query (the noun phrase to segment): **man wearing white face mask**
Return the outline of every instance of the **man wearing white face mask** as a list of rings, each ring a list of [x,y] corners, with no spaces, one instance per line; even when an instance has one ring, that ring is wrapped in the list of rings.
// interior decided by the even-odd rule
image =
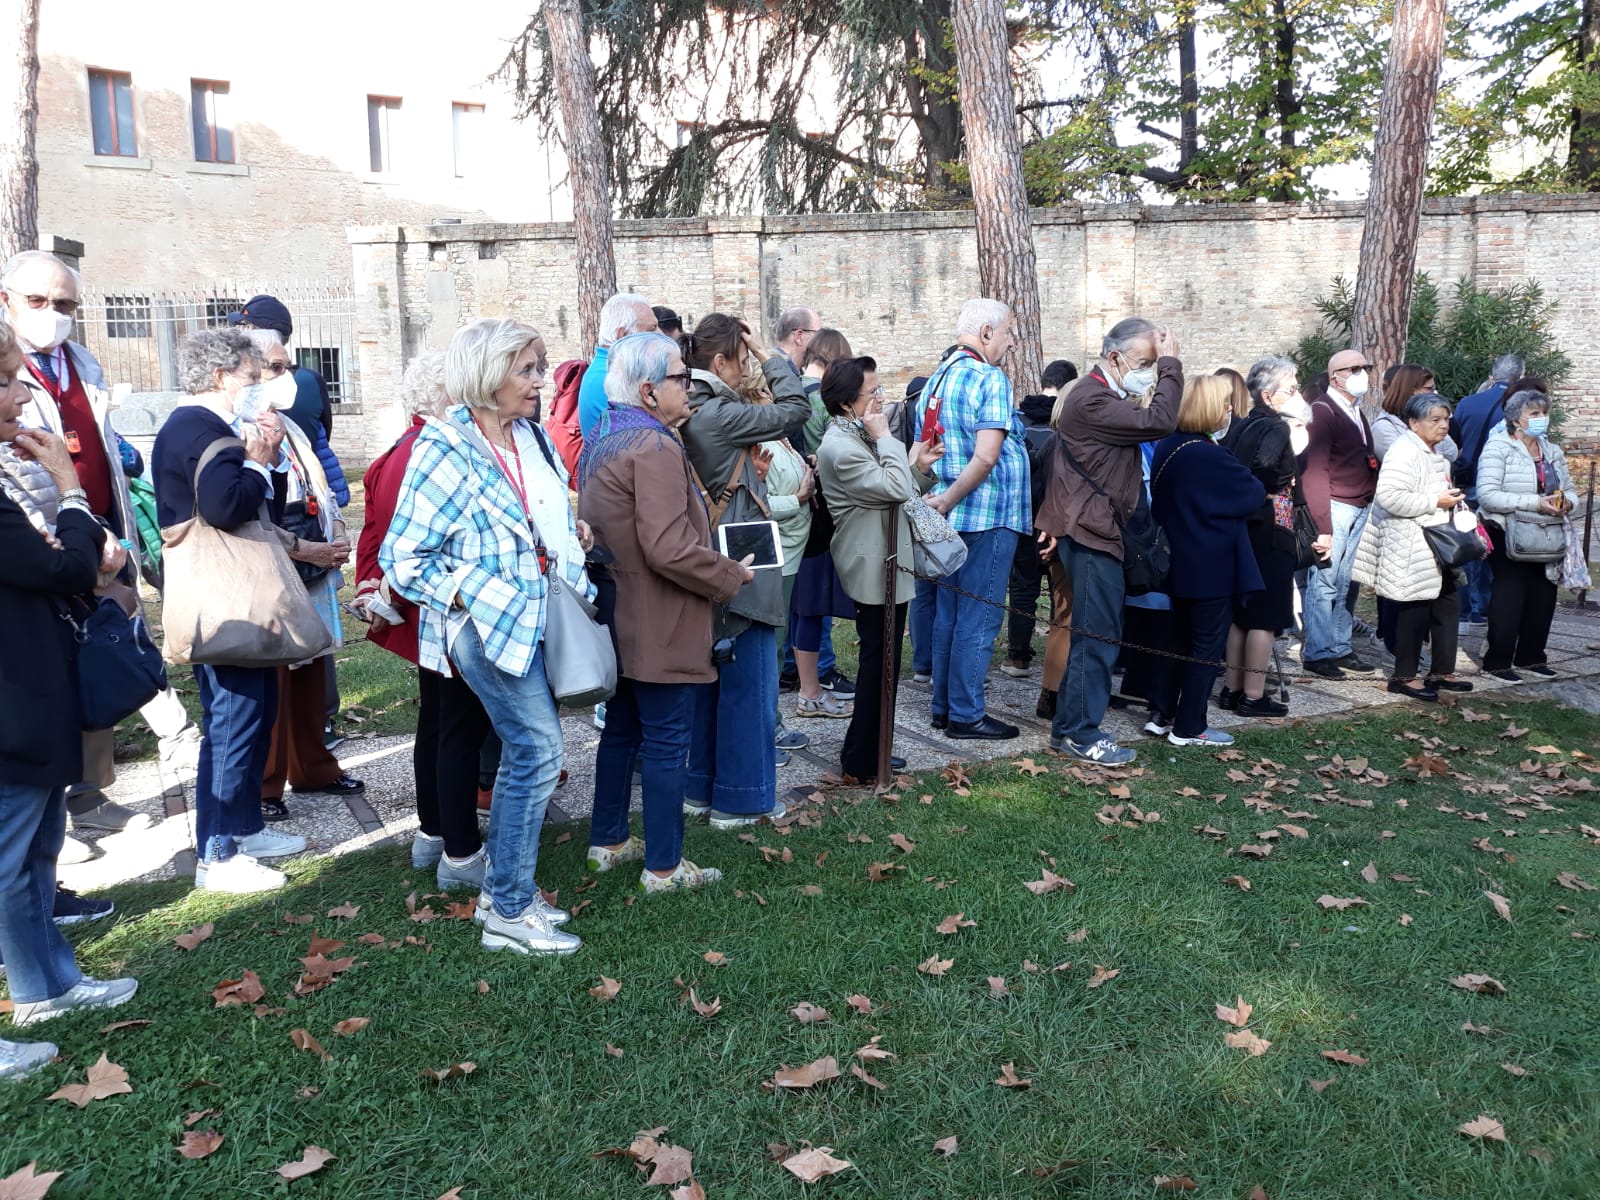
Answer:
[[[90,511],[113,532],[106,545],[137,538],[137,529],[117,439],[109,423],[110,399],[101,365],[81,345],[68,341],[79,306],[80,282],[76,273],[53,254],[35,250],[19,253],[0,267],[0,296],[5,320],[18,338],[27,370],[18,377],[30,394],[19,420],[23,427],[47,430],[64,438]],[[84,735],[86,779],[68,790],[67,805],[73,829],[113,832],[149,828],[150,818],[107,800],[103,789],[116,780],[112,756],[115,735],[109,729]],[[193,767],[199,751],[199,735],[170,686],[141,711],[160,740],[163,760],[175,767]],[[68,842],[78,852],[62,861],[79,861],[88,855],[82,843]],[[129,575],[136,573],[135,556],[129,555]]]
[[[1363,352],[1346,348],[1330,358],[1328,393],[1315,401],[1301,478],[1308,508],[1320,534],[1316,547],[1327,555],[1327,562],[1309,569],[1303,612],[1304,636],[1302,659],[1307,671],[1327,679],[1342,679],[1348,673],[1371,674],[1375,665],[1356,656],[1351,645],[1357,589],[1352,582],[1355,553],[1365,527],[1375,493],[1379,466],[1371,429],[1360,405],[1370,386],[1370,367]]]

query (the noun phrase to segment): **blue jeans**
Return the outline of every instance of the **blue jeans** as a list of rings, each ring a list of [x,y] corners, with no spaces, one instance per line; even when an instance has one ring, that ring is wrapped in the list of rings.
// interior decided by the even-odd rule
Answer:
[[[536,651],[528,675],[519,678],[501,670],[489,661],[475,627],[469,620],[459,632],[450,651],[451,660],[465,682],[479,698],[502,745],[500,768],[496,777],[487,838],[489,866],[484,885],[498,916],[513,921],[533,903],[540,834],[549,800],[558,784],[563,755],[563,736],[556,705],[544,671],[542,646]]]
[[[776,772],[773,748],[777,685],[774,628],[754,623],[734,640],[734,660],[721,666],[716,683],[697,685],[685,793],[690,800],[709,801],[715,811],[754,816],[772,811],[775,802]]]
[[[234,838],[260,832],[264,826],[261,813],[262,787],[278,705],[277,668],[196,665],[194,669],[203,708],[202,733],[195,788],[195,820],[197,853],[204,863],[223,862],[236,854]]]
[[[71,948],[52,919],[56,890],[57,859],[64,842],[66,826],[65,789],[0,783],[0,949],[6,969],[12,1001],[22,1003],[51,999],[73,988],[82,978]]]
[[[1051,735],[1083,746],[1103,738],[1101,728],[1111,691],[1112,670],[1118,656],[1118,647],[1109,639],[1121,640],[1125,591],[1122,561],[1108,553],[1087,547],[1064,535],[1058,538],[1057,554],[1071,591],[1073,632],[1066,668],[1057,696]]]
[[[1465,600],[1466,619],[1474,623],[1483,623],[1487,621],[1493,585],[1493,569],[1489,559],[1485,558],[1464,564],[1467,585],[1464,596]]]
[[[636,755],[642,755],[642,803],[646,869],[671,871],[681,859],[684,822],[685,765],[693,720],[696,686],[688,683],[670,684],[640,682],[621,676],[616,693],[608,703],[607,720],[597,751],[590,845],[615,846],[629,837],[628,815],[633,765]]]
[[[1356,551],[1371,510],[1335,500],[1331,502],[1332,542],[1328,567],[1310,567],[1303,611],[1304,636],[1302,658],[1306,663],[1339,659],[1351,653],[1356,588],[1352,587],[1352,573]]]
[[[985,719],[984,681],[1004,618],[1005,595],[1018,534],[1010,529],[999,528],[961,535],[969,550],[964,566],[944,581],[991,602],[986,604],[960,595],[943,586],[938,589],[932,629],[932,714],[960,724],[973,724]]]
[[[937,588],[933,581],[917,578],[914,597],[910,603],[908,623],[912,645],[913,670],[915,674],[931,675],[933,656],[933,627],[937,596]]]

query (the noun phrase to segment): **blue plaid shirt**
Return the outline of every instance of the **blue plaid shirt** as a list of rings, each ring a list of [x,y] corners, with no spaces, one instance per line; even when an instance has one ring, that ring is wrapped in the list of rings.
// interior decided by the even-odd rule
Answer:
[[[933,467],[941,491],[956,481],[974,455],[978,431],[994,429],[1007,432],[998,460],[986,480],[967,495],[946,516],[957,532],[978,533],[997,528],[1009,528],[1026,537],[1032,530],[1030,476],[1021,416],[1013,406],[1011,381],[1001,368],[988,364],[972,352],[962,350],[937,369],[917,400],[914,429],[920,433],[928,401],[936,394],[943,398],[937,421],[944,427],[945,454]]]
[[[453,675],[448,656],[451,620],[470,619],[480,636],[488,659],[499,669],[520,679],[528,674],[543,634],[546,581],[539,567],[536,540],[517,493],[497,465],[466,407],[452,406],[442,419],[427,419],[415,439],[391,523],[379,551],[379,562],[395,591],[419,606],[419,666],[444,675]],[[592,597],[582,559],[560,562],[558,568],[577,591]],[[546,544],[560,548],[566,539],[546,533]],[[464,603],[464,617],[452,615],[458,594]],[[569,510],[567,535],[575,542],[576,528]]]

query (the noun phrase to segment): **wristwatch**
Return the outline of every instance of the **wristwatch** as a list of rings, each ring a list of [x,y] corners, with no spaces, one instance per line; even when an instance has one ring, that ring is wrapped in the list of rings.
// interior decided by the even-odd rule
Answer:
[[[292,555],[298,553],[300,549],[300,540],[298,536],[294,536],[289,552]]]

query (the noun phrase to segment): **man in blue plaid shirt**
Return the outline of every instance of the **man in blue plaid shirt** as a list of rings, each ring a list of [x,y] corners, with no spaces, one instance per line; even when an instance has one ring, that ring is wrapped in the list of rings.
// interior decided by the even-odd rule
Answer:
[[[933,624],[932,723],[950,738],[1000,740],[1018,737],[1019,728],[986,715],[984,681],[1004,615],[1004,598],[1018,538],[1031,536],[1030,476],[1020,417],[1013,404],[1011,382],[999,365],[1012,342],[1012,312],[997,300],[979,298],[965,302],[957,322],[957,348],[937,369],[920,395],[915,415],[919,432],[935,399],[946,453],[935,466],[940,486],[927,503],[946,516],[968,546],[968,560],[944,582],[983,598],[975,600],[938,586]]]

